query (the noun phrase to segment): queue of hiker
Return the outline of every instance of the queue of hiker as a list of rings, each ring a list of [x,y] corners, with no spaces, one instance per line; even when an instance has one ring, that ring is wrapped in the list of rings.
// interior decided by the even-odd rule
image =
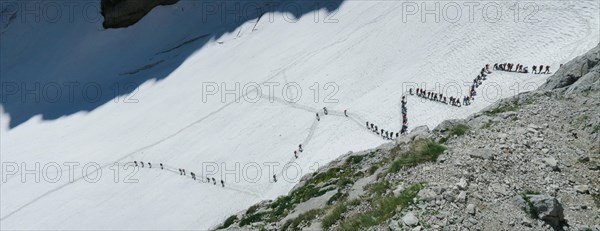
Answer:
[[[497,63],[495,64],[494,65],[494,70],[497,70],[510,72],[525,73],[529,73],[529,71],[528,67],[521,64],[507,63]],[[533,74],[550,74],[550,66],[548,65],[541,65],[537,66],[532,64],[531,69]]]
[[[139,166],[137,161],[132,162],[134,163],[135,167],[139,167],[144,168],[145,166],[144,162],[142,161],[139,162]],[[179,175],[183,176],[187,176],[186,170],[182,168],[179,168],[178,171],[179,171]],[[207,181],[205,182],[210,183],[212,179],[212,181],[215,186],[217,183],[216,179],[214,177],[212,178],[207,177],[206,179]],[[190,174],[191,178],[195,181],[197,180],[196,175],[194,172],[190,172]],[[160,169],[164,171],[164,167],[162,163],[159,163]],[[224,182],[225,181],[221,179],[220,182],[222,187],[225,187]],[[147,166],[150,168],[152,168],[152,166],[151,162],[147,162]]]

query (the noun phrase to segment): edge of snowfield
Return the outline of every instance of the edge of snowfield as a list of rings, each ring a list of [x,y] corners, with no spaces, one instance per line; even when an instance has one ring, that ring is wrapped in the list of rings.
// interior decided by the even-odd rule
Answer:
[[[537,90],[504,99],[465,119],[445,121],[431,131],[426,126],[418,127],[406,136],[373,149],[343,155],[317,171],[304,177],[288,195],[259,203],[230,217],[222,224],[213,229],[244,230],[389,230],[533,230],[600,231],[600,119],[596,116],[600,109],[600,42],[597,47],[569,62]],[[425,142],[444,147],[435,158],[407,164],[419,158],[414,157]],[[400,168],[394,166],[408,164]]]
[[[399,103],[406,82],[425,83],[430,91],[434,89],[433,83],[454,84],[463,92],[466,87],[459,83],[470,82],[485,63],[504,62],[550,65],[555,68],[598,43],[598,1],[576,1],[566,10],[564,2],[543,2],[539,24],[513,23],[512,18],[489,24],[478,18],[475,22],[442,23],[421,23],[418,17],[402,24],[401,1],[347,1],[339,8],[337,24],[314,24],[310,15],[293,24],[281,21],[259,25],[259,30],[254,33],[252,23],[243,24],[242,39],[235,33],[225,35],[197,50],[167,77],[158,81],[146,81],[139,87],[137,104],[106,103],[88,112],[78,112],[52,121],[36,116],[9,130],[10,114],[1,106],[0,150],[3,163],[26,163],[30,169],[37,163],[60,163],[62,176],[58,182],[27,180],[21,183],[19,174],[12,176],[0,186],[0,221],[4,229],[208,229],[228,216],[253,204],[287,194],[298,181],[270,182],[271,176],[266,168],[261,169],[262,178],[256,183],[228,178],[224,188],[178,176],[176,168],[198,171],[203,163],[226,163],[230,170],[237,163],[273,163],[282,166],[292,159],[292,153],[299,143],[305,143],[305,150],[296,162],[304,175],[350,151],[364,150],[387,142],[362,128],[367,120],[390,130],[399,130],[401,123]],[[132,28],[102,31],[81,23],[64,28],[57,24],[18,28],[15,23],[2,36],[3,61],[10,64],[1,74],[12,77],[54,73],[58,76],[75,75],[90,77],[118,76],[122,73],[143,66],[159,52],[201,34],[191,23],[175,27],[177,19],[188,18],[199,10],[188,0],[172,6],[158,8]],[[217,100],[201,103],[201,82],[261,82],[266,81],[300,83],[307,96],[314,82],[339,84],[338,104],[314,103],[312,97],[304,97],[296,104],[262,101],[255,103],[224,104]],[[453,108],[408,97],[410,127],[425,125],[432,127],[447,119],[464,118],[492,104],[494,100],[478,100],[471,107]],[[495,81],[506,97],[531,89],[523,86],[543,84],[547,76],[495,72],[485,84]],[[129,173],[123,169],[116,175],[112,164],[148,160],[154,164],[153,169],[139,169],[134,176],[140,181],[132,185],[122,182]],[[336,114],[347,108],[358,122],[337,115],[326,116],[315,126],[314,116],[324,105]],[[153,35],[152,23],[158,23],[164,28],[172,29],[173,33],[163,39],[143,40],[144,36]],[[100,182],[87,182],[97,172],[81,175],[86,163],[96,163],[103,167]],[[76,162],[74,183],[70,183],[64,163]],[[130,58],[131,62],[110,63],[115,54]],[[161,73],[163,66],[159,65],[142,75]],[[156,163],[165,163],[170,170],[160,171]],[[129,47],[120,40],[140,42]],[[161,57],[169,67],[171,57]],[[172,25],[160,20],[170,18]],[[20,34],[11,36],[15,27]],[[19,62],[26,57],[33,61]],[[120,50],[136,51],[130,54]]]

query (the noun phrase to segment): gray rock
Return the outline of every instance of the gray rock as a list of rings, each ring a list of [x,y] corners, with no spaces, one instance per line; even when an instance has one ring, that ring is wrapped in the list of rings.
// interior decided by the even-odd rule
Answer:
[[[580,162],[581,162],[585,163],[590,161],[590,157],[586,156],[581,156],[583,157],[579,157],[578,160]]]
[[[396,189],[393,190],[394,197],[395,196],[399,196],[405,189],[404,185],[402,184],[401,184],[397,186]]]
[[[582,194],[589,194],[589,186],[587,185],[578,185],[574,187],[575,191]]]
[[[402,230],[398,222],[399,221],[391,220],[388,226],[389,230],[394,231],[400,231]]]
[[[436,193],[430,189],[423,189],[421,190],[420,190],[418,194],[417,193],[419,199],[420,199],[427,202],[434,201],[436,197]]]
[[[470,156],[471,158],[489,160],[493,160],[494,158],[494,151],[487,149],[479,149],[481,150],[477,150],[470,154]]]
[[[509,190],[503,185],[498,183],[494,183],[490,185],[491,190],[494,192],[505,196],[510,194]]]
[[[538,217],[542,220],[554,227],[558,227],[564,219],[563,207],[557,199],[553,197],[546,195],[528,195],[529,200],[537,212]]]
[[[558,162],[555,158],[551,157],[547,157],[549,158],[545,158],[541,159],[546,163],[546,165],[554,171],[558,171],[560,170],[558,166]]]
[[[528,227],[532,227],[532,221],[528,218],[524,217],[523,219],[522,217],[521,224],[522,225]]]
[[[456,199],[458,202],[465,203],[467,200],[467,192],[465,191],[461,191],[457,197]]]
[[[443,198],[448,201],[450,202],[454,202],[456,199],[455,193],[452,191],[447,191],[443,193]]]
[[[403,223],[409,226],[415,226],[419,223],[419,219],[415,216],[413,212],[409,212],[404,216],[402,218]]]
[[[462,178],[461,178],[457,184],[456,184],[460,190],[464,190],[467,189],[468,185],[468,183],[466,179]]]
[[[567,87],[573,85],[569,92],[579,92],[587,90],[591,88],[593,83],[597,81],[596,73],[592,73],[592,76],[586,77],[582,83],[574,84],[584,76],[586,76],[600,61],[600,44],[584,55],[576,58],[566,64],[553,75],[541,86],[537,89],[547,91]]]
[[[468,204],[466,208],[466,212],[471,215],[475,215],[476,211],[475,205],[473,204]]]

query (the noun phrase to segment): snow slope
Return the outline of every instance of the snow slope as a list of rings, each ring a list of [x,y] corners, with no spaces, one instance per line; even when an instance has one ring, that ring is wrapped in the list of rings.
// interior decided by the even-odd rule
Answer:
[[[3,87],[0,144],[3,178],[0,189],[0,223],[4,229],[208,229],[232,214],[262,200],[275,198],[288,192],[301,176],[347,152],[372,148],[386,142],[362,127],[367,120],[388,130],[400,130],[400,96],[410,86],[444,90],[446,95],[466,95],[467,86],[485,63],[504,62],[557,66],[599,44],[599,3],[595,1],[541,1],[532,3],[540,7],[537,11],[523,9],[517,23],[510,8],[515,2],[496,2],[503,11],[501,19],[493,22],[482,15],[483,1],[470,21],[467,7],[462,5],[462,19],[453,23],[443,18],[437,23],[430,14],[424,23],[419,15],[401,14],[406,5],[399,1],[344,1],[326,24],[322,18],[329,13],[324,9],[308,12],[292,23],[289,14],[275,11],[272,22],[263,17],[258,23],[253,19],[220,36],[194,39],[219,30],[220,25],[201,26],[203,6],[196,1],[182,1],[172,6],[158,7],[136,25],[126,29],[102,30],[100,21],[90,23],[83,20],[62,23],[3,21],[0,64],[3,84],[22,81],[30,83],[98,82],[102,87],[132,82],[140,87],[132,93],[113,99],[109,88],[104,88],[106,101],[89,103],[79,98],[67,103],[32,103],[30,98],[23,104]],[[432,127],[446,119],[463,118],[489,105],[497,99],[535,88],[549,76],[495,72],[479,92],[489,97],[479,97],[471,107],[456,108],[408,97],[409,127],[424,125]],[[237,82],[244,85],[260,84],[263,98],[236,102],[230,94],[224,102],[218,93],[203,100],[203,84],[224,83],[232,90]],[[225,187],[192,181],[189,177],[178,176],[177,167],[208,176],[207,165],[218,167],[216,180],[225,179]],[[297,103],[285,102],[284,95],[294,95],[293,89],[283,90],[285,83],[296,83],[303,91]],[[126,164],[134,161],[152,162],[154,167],[135,170],[113,167],[114,163]],[[39,174],[10,174],[15,163],[32,170],[40,162]],[[333,113],[315,122],[315,113],[325,106]],[[266,82],[279,84],[270,100]],[[301,142],[305,149],[295,161],[293,152]],[[269,165],[273,165],[279,181],[273,184]],[[311,87],[319,83],[320,92],[316,102]],[[322,102],[333,91],[335,103]],[[64,163],[78,163],[72,173]],[[351,112],[349,119],[341,115],[344,108]],[[158,170],[158,163],[164,163],[168,170]],[[256,92],[249,88],[248,98],[254,98]],[[282,167],[291,161],[293,165],[285,172]],[[124,183],[131,176],[137,183]],[[326,89],[328,82],[339,87]],[[315,23],[315,13],[322,17]],[[96,164],[103,168],[94,172]],[[204,39],[203,45],[194,44]]]

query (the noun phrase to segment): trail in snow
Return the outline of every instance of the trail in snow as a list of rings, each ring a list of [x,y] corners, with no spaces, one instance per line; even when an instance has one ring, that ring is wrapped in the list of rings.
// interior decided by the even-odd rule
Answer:
[[[166,7],[155,10],[134,27],[117,30],[87,30],[92,24],[55,23],[34,27],[16,22],[2,34],[3,57],[13,57],[3,60],[3,73],[16,79],[20,76],[46,76],[49,81],[59,81],[59,76],[117,77],[119,73],[162,60],[166,61],[131,77],[150,80],[147,76],[168,74],[168,78],[145,82],[138,95],[140,103],[125,106],[111,102],[87,113],[75,114],[54,120],[35,118],[15,128],[2,130],[2,160],[20,162],[74,161],[83,162],[98,161],[105,170],[117,160],[120,164],[139,158],[193,169],[200,162],[236,163],[265,162],[290,163],[296,161],[303,167],[311,162],[324,164],[349,151],[363,150],[381,145],[380,137],[365,128],[365,120],[398,129],[402,124],[399,97],[405,92],[403,83],[459,83],[460,87],[483,61],[506,60],[525,63],[536,60],[556,67],[598,43],[598,1],[575,1],[566,6],[561,2],[536,2],[544,6],[536,16],[539,23],[514,22],[512,16],[493,23],[478,19],[454,23],[422,21],[418,14],[407,21],[399,14],[401,3],[392,1],[345,1],[337,14],[338,23],[316,24],[311,17],[305,17],[292,24],[265,18],[245,23],[216,41],[188,55],[186,51],[193,49],[190,38],[215,32],[196,25],[200,9],[192,7],[193,2],[181,1],[177,5],[186,5],[186,13]],[[230,181],[224,189],[202,186],[186,179],[173,177],[171,165],[166,172],[143,171],[142,182],[136,185],[116,185],[111,182],[90,185],[78,178],[76,184],[22,183],[14,178],[2,185],[2,226],[11,229],[208,229],[230,215],[264,199],[272,199],[289,192],[294,183],[281,181],[276,184]],[[293,82],[309,87],[313,83],[335,82],[340,85],[339,104],[331,107],[329,115],[318,123],[314,118],[321,105],[310,99],[293,104],[280,98],[274,99],[275,106],[209,102],[200,104],[199,84],[205,81],[224,82],[250,82],[277,81],[282,84]],[[425,125],[432,127],[444,120],[462,118],[492,103],[480,97],[470,108],[454,108],[409,97],[411,127]],[[514,84],[543,83],[545,76],[524,75],[518,79],[515,75],[495,72],[494,78],[504,91]],[[292,151],[301,142],[306,150],[297,161],[293,158]],[[176,64],[170,59],[185,56],[185,62],[173,69],[166,67]],[[114,56],[125,49],[131,52],[126,60]],[[345,119],[339,109],[351,109]],[[504,8],[513,3],[500,3]],[[170,53],[156,54],[171,49]]]

